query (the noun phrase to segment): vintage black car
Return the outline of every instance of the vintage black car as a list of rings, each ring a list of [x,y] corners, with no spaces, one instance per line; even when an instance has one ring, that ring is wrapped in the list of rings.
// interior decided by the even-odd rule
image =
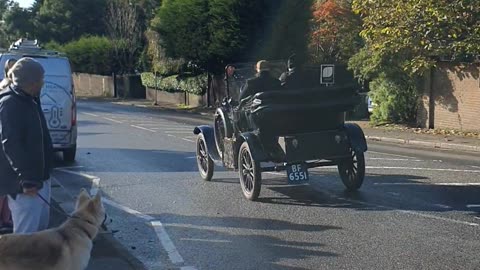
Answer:
[[[360,127],[355,124],[345,123],[345,114],[362,101],[355,88],[350,85],[320,85],[320,81],[307,88],[299,89],[268,89],[242,101],[237,100],[240,89],[247,79],[254,76],[254,63],[227,65],[226,72],[226,97],[221,105],[216,109],[213,126],[205,125],[196,127],[194,133],[198,135],[196,153],[199,172],[202,178],[208,182],[212,179],[215,163],[223,165],[226,169],[238,171],[242,190],[245,197],[250,200],[256,200],[260,193],[262,181],[262,172],[276,172],[286,170],[288,184],[303,184],[309,180],[308,168],[327,166],[337,166],[340,177],[348,190],[356,190],[361,187],[365,174],[365,165],[364,152],[368,151],[365,137]],[[284,63],[272,65],[272,74],[279,77],[281,72],[287,70]]]

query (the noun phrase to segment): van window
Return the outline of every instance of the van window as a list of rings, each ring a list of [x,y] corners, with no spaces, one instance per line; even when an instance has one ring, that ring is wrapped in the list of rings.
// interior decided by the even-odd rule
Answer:
[[[68,59],[62,58],[42,57],[28,56],[33,58],[39,62],[43,67],[45,71],[45,76],[71,76],[71,70]],[[22,57],[19,55],[2,55],[0,58],[0,79],[3,79],[4,75],[4,71],[3,69],[6,61],[12,58],[16,59],[20,59]]]

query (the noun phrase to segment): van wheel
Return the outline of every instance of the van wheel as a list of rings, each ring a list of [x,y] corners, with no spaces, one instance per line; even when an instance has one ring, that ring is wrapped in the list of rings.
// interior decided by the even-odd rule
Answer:
[[[76,149],[77,149],[76,145],[71,148],[67,149],[63,151],[63,158],[64,162],[71,162],[75,161],[76,153]]]

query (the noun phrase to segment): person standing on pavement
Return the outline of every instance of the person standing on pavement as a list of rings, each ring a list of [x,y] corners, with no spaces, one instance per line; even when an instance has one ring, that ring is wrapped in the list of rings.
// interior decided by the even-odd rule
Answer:
[[[0,234],[2,233],[6,233],[11,232],[13,224],[12,222],[10,208],[9,210],[8,203],[8,197],[6,196],[0,196]],[[12,67],[15,64],[16,60],[14,59],[9,59],[5,62],[4,73],[4,77],[2,81],[0,83],[0,89],[4,89],[5,88],[9,85],[11,81],[8,77],[8,72]]]
[[[12,83],[0,92],[0,137],[1,141],[0,158],[0,195],[8,195],[8,203],[13,216],[13,233],[30,233],[47,229],[49,221],[49,207],[42,199],[50,201],[50,170],[52,166],[53,148],[46,121],[38,101],[44,82],[44,70],[40,63],[31,58],[22,58],[14,65],[8,73]]]

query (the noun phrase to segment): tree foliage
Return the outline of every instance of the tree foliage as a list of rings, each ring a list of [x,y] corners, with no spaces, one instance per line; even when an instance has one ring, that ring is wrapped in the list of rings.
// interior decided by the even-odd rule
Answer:
[[[434,65],[438,56],[451,56],[459,58],[469,55],[480,54],[480,6],[476,1],[468,0],[447,1],[425,0],[406,0],[400,1],[386,0],[372,0],[368,1],[353,0],[353,10],[363,17],[363,29],[360,34],[365,40],[370,51],[381,57],[389,57],[393,55],[400,55],[403,60],[401,64],[404,69],[411,73],[421,72]]]
[[[309,45],[311,54],[314,58],[314,62],[330,62],[345,63],[361,48],[362,41],[359,35],[361,28],[360,16],[354,14],[352,10],[350,1],[342,0],[323,0],[314,3],[313,8],[312,31]]]

